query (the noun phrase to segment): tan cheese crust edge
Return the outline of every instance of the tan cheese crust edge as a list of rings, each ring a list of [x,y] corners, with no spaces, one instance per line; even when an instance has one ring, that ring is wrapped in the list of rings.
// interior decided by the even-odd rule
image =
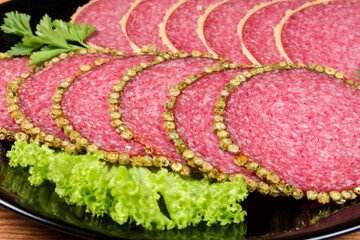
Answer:
[[[198,26],[197,29],[197,34],[199,37],[201,41],[206,48],[208,52],[212,53],[214,57],[218,57],[218,54],[213,51],[210,47],[205,38],[204,31],[204,25],[206,20],[212,11],[216,9],[218,7],[230,1],[231,0],[225,0],[215,4],[214,4],[210,6],[206,9],[204,14],[199,17],[197,21]]]
[[[287,2],[292,0],[275,0],[270,2],[264,3],[259,3],[261,4],[255,6],[249,11],[247,13],[240,21],[237,26],[237,33],[240,39],[242,51],[245,56],[254,64],[256,64],[260,65],[260,63],[258,61],[252,54],[248,49],[245,44],[243,38],[243,29],[245,25],[249,18],[255,14],[259,10],[280,2]]]
[[[284,57],[286,61],[292,63],[292,61],[285,51],[282,41],[282,31],[286,22],[291,16],[300,11],[301,11],[306,8],[317,5],[323,3],[334,1],[337,1],[335,0],[317,0],[319,1],[312,2],[308,2],[304,4],[300,7],[296,9],[286,11],[285,15],[281,20],[276,26],[274,29],[274,33],[275,43],[278,50],[282,57]]]
[[[133,40],[131,39],[127,33],[127,23],[130,16],[133,11],[143,0],[136,0],[136,1],[132,3],[130,8],[126,14],[124,16],[119,22],[120,25],[123,32],[123,33],[129,42],[131,47],[132,48],[134,53],[138,53],[141,52],[141,48],[135,44]]]
[[[173,13],[178,8],[183,4],[189,0],[180,0],[170,8],[166,13],[162,22],[158,25],[159,27],[159,35],[161,39],[163,44],[168,47],[171,52],[175,53],[179,51],[173,44],[168,37],[166,30],[167,24],[169,19]]]
[[[78,7],[76,11],[70,18],[70,22],[75,23],[76,19],[81,12],[85,9],[91,5],[95,3],[100,0],[91,0],[91,1],[82,6]],[[93,48],[99,49],[103,49],[103,47],[97,45],[90,42],[87,42],[88,45]]]

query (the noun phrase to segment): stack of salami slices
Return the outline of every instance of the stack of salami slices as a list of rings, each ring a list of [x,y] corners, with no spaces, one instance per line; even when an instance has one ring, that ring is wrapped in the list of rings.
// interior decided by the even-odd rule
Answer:
[[[106,161],[125,165],[167,167],[183,175],[200,174],[215,181],[235,181],[235,174],[243,174],[249,190],[273,196],[291,196],[297,199],[306,198],[324,203],[334,201],[339,203],[356,198],[360,191],[360,87],[354,74],[360,63],[360,0],[309,1],[268,0],[174,0],[170,1],[148,0],[95,0],[80,8],[73,16],[72,21],[96,26],[96,32],[86,40],[93,48],[62,54],[33,68],[26,68],[27,58],[10,58],[5,54],[0,55],[1,66],[0,99],[3,107],[0,122],[0,138],[38,141],[74,154],[104,150]]]

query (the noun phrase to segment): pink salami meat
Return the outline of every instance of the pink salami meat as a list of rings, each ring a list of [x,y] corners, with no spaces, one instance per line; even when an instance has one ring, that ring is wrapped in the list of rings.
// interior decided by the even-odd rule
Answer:
[[[0,127],[2,127],[9,131],[17,132],[22,131],[19,125],[15,123],[11,116],[8,112],[8,105],[6,101],[7,85],[13,80],[17,77],[19,77],[22,73],[26,73],[33,68],[27,67],[29,59],[27,58],[14,58],[12,59],[1,59],[0,62],[0,120]]]
[[[263,2],[268,2],[261,0],[250,0],[246,1],[240,0],[233,0],[229,1],[225,1],[210,12],[203,21],[203,39],[209,48],[208,50],[213,52],[221,56],[228,56],[230,61],[233,61],[239,64],[252,64],[251,62],[242,52],[240,39],[237,33],[237,25],[246,14],[250,10],[255,6]]]
[[[166,44],[172,52],[182,51],[191,52],[195,50],[202,52],[208,51],[197,34],[198,19],[205,11],[210,5],[215,4],[220,2],[222,0],[189,0],[187,1],[180,1],[181,4],[176,6],[177,7],[168,11],[166,19],[161,29],[164,32],[161,32],[164,44]]]
[[[133,141],[129,142],[121,137],[114,127],[111,126],[111,120],[109,114],[108,94],[119,79],[125,74],[126,70],[143,62],[148,62],[153,60],[154,56],[135,56],[133,57],[126,57],[115,60],[101,66],[97,67],[75,79],[73,83],[69,86],[64,94],[62,101],[63,113],[64,117],[68,119],[70,124],[85,138],[99,147],[104,150],[130,154],[135,155],[145,155],[145,148],[141,143]],[[137,124],[141,124],[140,120]]]
[[[96,26],[95,32],[89,36],[86,40],[89,44],[98,46],[104,48],[109,48],[122,50],[126,53],[130,54],[133,52],[128,40],[122,31],[121,27],[119,23],[129,10],[133,1],[134,0],[94,0],[81,8],[73,15],[72,20],[77,23],[85,23]]]
[[[360,25],[358,24],[360,20],[360,1],[348,1],[332,1],[327,3],[309,4],[309,6],[304,8],[300,8],[283,19],[282,23],[279,27],[278,31],[279,35],[278,42],[279,47],[283,52],[284,57],[289,61],[306,63],[311,62],[325,66],[330,66],[345,73],[350,79],[360,65]]]
[[[352,190],[360,184],[360,137],[359,133],[360,125],[360,109],[358,105],[360,98],[360,91],[344,81],[329,75],[305,69],[295,69],[293,70],[280,70],[268,72],[253,77],[235,89],[228,98],[224,116],[227,129],[233,142],[238,145],[244,154],[264,167],[273,172],[286,182],[304,191],[311,190],[321,192]]]
[[[227,70],[210,74],[200,78],[190,85],[185,88],[177,98],[173,112],[175,119],[176,129],[180,136],[186,144],[189,149],[221,171],[232,174],[238,174],[240,173],[249,178],[259,181],[258,177],[251,173],[245,168],[241,168],[234,163],[234,156],[231,154],[222,150],[218,147],[218,138],[213,131],[213,114],[218,96],[221,89],[236,75],[242,73],[245,69],[236,69],[232,70]]]
[[[128,18],[122,22],[123,28],[131,42],[133,43],[133,47],[135,51],[139,51],[141,46],[152,44],[155,44],[159,50],[170,51],[162,42],[159,32],[159,25],[163,20],[167,10],[171,8],[178,0],[169,0],[165,1],[151,0],[141,0],[136,2],[137,5],[133,8],[129,14]]]
[[[274,29],[281,20],[287,10],[294,9],[299,7],[309,1],[290,1],[279,0],[265,3],[259,8],[254,9],[244,17],[238,27],[238,33],[241,37],[242,42],[243,52],[254,64],[256,63],[261,65],[268,63],[276,63],[280,61],[285,61],[285,58],[281,56],[276,46],[274,35]]]
[[[152,66],[138,73],[126,86],[120,97],[119,111],[122,115],[122,119],[129,128],[134,134],[136,139],[152,148],[154,152],[179,162],[185,163],[173,144],[167,136],[163,126],[164,122],[162,114],[165,110],[164,103],[170,96],[168,86],[177,84],[187,77],[193,74],[203,73],[204,67],[213,65],[218,62],[214,59],[200,58],[188,58],[182,59],[180,58],[166,61]]]
[[[52,98],[56,90],[56,86],[63,82],[66,78],[74,76],[79,70],[81,66],[90,64],[97,59],[104,58],[112,59],[114,55],[112,54],[102,54],[97,53],[93,54],[80,54],[69,57],[48,66],[30,76],[22,86],[19,91],[19,105],[21,110],[27,119],[46,133],[62,139],[70,140],[57,126],[54,120],[50,115],[51,111],[51,106],[53,103]]]

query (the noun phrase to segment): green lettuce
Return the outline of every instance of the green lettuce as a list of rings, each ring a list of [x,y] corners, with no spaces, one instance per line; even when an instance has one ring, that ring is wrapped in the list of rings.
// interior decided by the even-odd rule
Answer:
[[[246,234],[247,228],[245,223],[233,224],[229,224],[224,226],[216,225],[208,226],[202,223],[194,227],[189,227],[180,230],[176,229],[165,231],[142,231],[138,228],[132,228],[128,224],[119,225],[113,221],[106,215],[103,217],[97,217],[85,212],[85,206],[79,206],[69,205],[55,193],[55,185],[47,180],[38,186],[34,186],[29,183],[28,179],[30,175],[27,168],[17,167],[16,168],[1,166],[2,180],[2,184],[1,188],[13,193],[20,197],[17,202],[23,207],[38,214],[52,218],[56,218],[79,227],[102,233],[108,236],[112,236],[129,239],[176,239],[180,240],[203,239],[239,239],[245,239],[244,235]]]
[[[104,158],[102,152],[98,152],[92,155],[71,155],[64,152],[52,149],[45,145],[16,141],[7,155],[10,161],[9,165],[13,167],[21,166],[25,167],[29,166],[29,182],[36,187],[46,180],[55,183],[55,192],[69,204],[74,204],[78,206],[85,206],[86,210],[96,216],[109,215],[116,223],[123,224],[128,222],[140,225],[148,230],[181,229],[191,225],[195,225],[205,221],[207,225],[217,224],[222,225],[243,222],[246,214],[239,203],[247,197],[247,189],[241,175],[237,176],[237,182],[211,183],[205,179],[199,180],[181,176],[166,169],[154,170],[141,167],[130,167],[108,164],[100,159]]]

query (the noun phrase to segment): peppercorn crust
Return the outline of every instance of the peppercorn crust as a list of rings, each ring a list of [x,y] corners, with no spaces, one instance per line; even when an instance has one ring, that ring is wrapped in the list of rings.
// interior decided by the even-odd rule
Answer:
[[[316,200],[320,203],[324,204],[329,202],[331,200],[340,204],[347,200],[355,198],[358,194],[359,187],[352,189],[346,189],[341,192],[337,191],[321,192],[320,193],[313,190],[304,191],[304,192],[299,189],[295,189],[290,185],[287,184],[285,179],[282,179],[274,173],[265,168],[244,154],[239,146],[234,143],[226,129],[227,127],[223,117],[227,106],[226,103],[229,95],[237,88],[254,76],[272,71],[298,69],[304,69],[325,74],[344,81],[348,84],[357,89],[359,89],[359,85],[352,80],[346,79],[344,74],[340,72],[336,72],[333,68],[312,64],[305,65],[301,63],[295,64],[291,63],[279,62],[281,63],[262,66],[243,73],[234,77],[225,87],[217,101],[214,113],[214,123],[213,130],[217,135],[219,139],[219,147],[225,151],[227,151],[235,155],[235,158],[234,162],[240,167],[246,167],[249,171],[254,173],[261,178],[273,184],[283,186],[287,185],[289,189],[293,189],[293,196],[296,198],[301,198],[305,194],[309,200]]]

